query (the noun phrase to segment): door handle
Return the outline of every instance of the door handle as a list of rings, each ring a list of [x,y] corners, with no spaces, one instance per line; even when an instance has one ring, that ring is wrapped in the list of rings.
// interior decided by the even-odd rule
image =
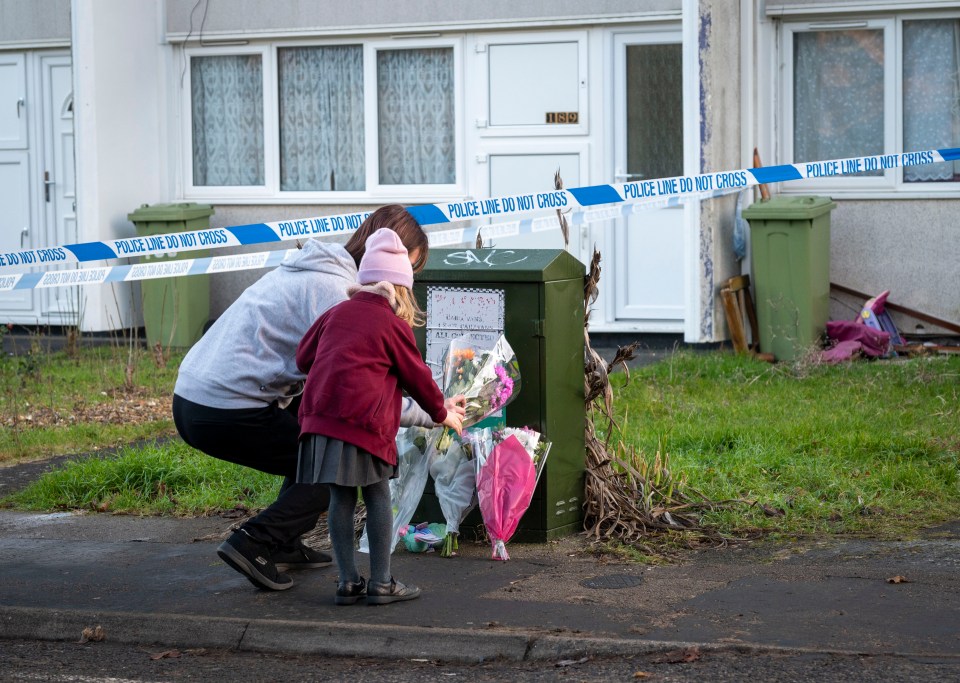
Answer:
[[[16,109],[17,117],[19,120],[20,116],[21,108],[25,106],[25,101],[23,97],[19,97],[16,103]]]
[[[29,235],[29,230],[27,227],[23,227],[21,231],[20,236],[20,245],[21,251],[24,247],[24,238]]]
[[[50,175],[49,171],[44,171],[44,190],[45,202],[50,203],[50,187],[56,183],[50,179]]]

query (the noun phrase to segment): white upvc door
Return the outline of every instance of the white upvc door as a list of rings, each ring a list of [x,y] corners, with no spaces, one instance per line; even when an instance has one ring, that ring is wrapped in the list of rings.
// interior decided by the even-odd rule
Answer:
[[[682,45],[680,29],[673,31],[614,33],[613,139],[614,143],[611,181],[616,183],[683,175]],[[605,234],[608,252],[603,259],[608,263],[613,260],[614,293],[604,306],[613,324],[608,328],[652,332],[683,332],[686,313],[685,262],[689,248],[683,228],[683,208],[662,208],[643,211],[615,221]]]
[[[22,53],[0,53],[0,208],[0,253],[5,256],[28,246],[31,221],[30,157],[27,118],[30,112],[26,88],[26,56]],[[0,293],[0,323],[22,322],[34,313],[33,290],[15,290]]]
[[[43,218],[39,246],[52,246],[78,242],[76,215],[76,195],[74,145],[74,115],[71,60],[68,55],[41,57],[40,64],[43,105],[42,127],[43,131],[43,152],[42,189],[40,209]],[[81,294],[79,286],[43,289],[41,300],[41,312],[47,322],[52,324],[75,325],[79,322]]]
[[[4,255],[27,249],[50,247],[77,242],[72,83],[72,68],[69,54],[60,52],[25,52],[0,56],[0,144],[0,251]],[[54,288],[41,290],[28,289],[0,292],[0,323],[72,325],[78,322],[80,292],[75,288]],[[51,266],[36,266],[45,270]]]

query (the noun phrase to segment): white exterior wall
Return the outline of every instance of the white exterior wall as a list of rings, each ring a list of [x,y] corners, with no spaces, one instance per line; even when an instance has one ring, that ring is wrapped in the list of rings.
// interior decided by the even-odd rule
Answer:
[[[179,45],[189,36],[190,45],[198,44],[201,10],[206,11],[203,41],[313,39],[388,40],[393,34],[434,30],[463,39],[463,63],[457,78],[475,79],[473,44],[490,36],[558,30],[586,34],[590,127],[557,150],[575,150],[581,157],[582,184],[612,182],[613,135],[609,112],[613,105],[610,67],[614,31],[684,25],[685,174],[749,167],[756,146],[765,165],[792,162],[782,151],[780,26],[788,20],[890,15],[901,11],[957,12],[960,2],[944,0],[668,0],[581,2],[488,3],[464,7],[438,1],[418,4],[413,14],[385,2],[377,15],[349,4],[330,9],[293,2],[259,3],[252,0],[204,0],[190,22],[195,0],[74,0],[69,3],[75,86],[78,219],[81,242],[131,236],[134,230],[126,215],[142,204],[182,200],[185,126]],[[890,288],[892,301],[960,323],[959,241],[953,235],[959,190],[931,196],[897,191],[871,195],[824,191],[840,204],[832,216],[832,281],[873,294]],[[740,265],[732,255],[733,197],[688,208],[684,227],[688,243],[686,340],[696,342],[723,340],[728,335],[716,292],[722,279],[749,269],[749,257]],[[214,227],[362,209],[394,200],[411,204],[436,198],[372,197],[361,204],[321,199],[261,199],[215,200]],[[24,23],[22,28],[0,27],[0,49],[30,49],[67,44],[56,28],[62,23],[67,0],[42,0],[25,13],[21,4],[0,0],[0,10]],[[465,196],[486,197],[488,178],[476,159],[494,148],[535,148],[533,137],[491,141],[472,125],[480,107],[478,93],[470,91],[459,102],[464,120],[462,166]],[[135,322],[138,294],[135,287],[85,287],[84,330],[115,330]],[[262,270],[217,276],[210,312],[217,316]],[[838,297],[832,315],[846,318],[855,302]],[[904,333],[919,331],[917,321],[895,316]],[[770,189],[781,194],[812,193],[785,183]],[[637,331],[615,323],[594,325],[595,330]],[[613,257],[611,243],[598,242],[606,261]],[[584,261],[592,246],[586,241],[578,254]],[[45,11],[54,19],[47,24],[37,19]],[[925,323],[922,332],[942,331]],[[613,286],[607,270],[605,287]]]
[[[166,174],[168,141],[161,113],[165,107],[164,87],[158,87],[166,82],[167,47],[162,45],[160,22],[162,0],[75,0],[72,4],[78,206],[77,213],[81,242],[134,236],[134,230],[126,215],[143,204],[170,200]],[[125,284],[82,288],[86,299],[81,327],[85,331],[113,330],[137,323],[139,289]]]

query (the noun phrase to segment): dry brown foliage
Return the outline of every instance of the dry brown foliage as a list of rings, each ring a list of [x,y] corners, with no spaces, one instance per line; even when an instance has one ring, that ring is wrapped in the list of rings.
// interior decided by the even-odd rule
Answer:
[[[597,297],[600,274],[600,253],[595,249],[584,285],[585,318],[584,322],[586,435],[585,533],[595,541],[616,541],[650,550],[646,543],[657,533],[685,532],[684,542],[691,545],[722,540],[700,525],[698,512],[718,506],[698,493],[688,492],[685,480],[671,473],[667,455],[658,451],[651,462],[623,441],[621,429],[614,416],[614,398],[608,375],[620,365],[629,378],[628,361],[634,358],[638,341],[618,349],[609,364],[591,347],[589,335],[590,310]],[[598,425],[607,437],[602,440],[598,434]]]

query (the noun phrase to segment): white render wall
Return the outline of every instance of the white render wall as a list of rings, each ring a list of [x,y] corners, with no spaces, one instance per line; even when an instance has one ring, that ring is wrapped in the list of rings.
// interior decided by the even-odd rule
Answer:
[[[166,181],[167,147],[165,129],[160,112],[166,107],[161,84],[166,83],[164,51],[160,46],[159,13],[163,0],[74,0],[72,4],[77,188],[77,216],[80,241],[93,241],[134,236],[134,230],[126,215],[142,204],[171,200]],[[139,309],[138,289],[126,284],[82,288],[86,299],[81,327],[85,332],[116,329],[140,323],[132,318]]]

